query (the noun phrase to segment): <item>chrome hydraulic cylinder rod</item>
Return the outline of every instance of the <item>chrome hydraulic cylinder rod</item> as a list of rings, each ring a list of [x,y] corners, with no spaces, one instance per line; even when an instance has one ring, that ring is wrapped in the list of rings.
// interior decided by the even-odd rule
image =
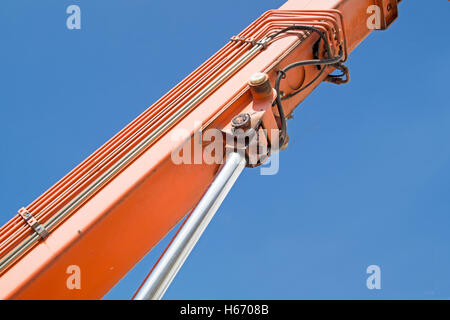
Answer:
[[[161,299],[172,281],[216,212],[236,180],[244,168],[246,163],[244,156],[236,152],[232,152],[227,155],[225,163],[215,179],[198,204],[186,222],[176,236],[147,279],[135,295],[135,300],[157,300]]]

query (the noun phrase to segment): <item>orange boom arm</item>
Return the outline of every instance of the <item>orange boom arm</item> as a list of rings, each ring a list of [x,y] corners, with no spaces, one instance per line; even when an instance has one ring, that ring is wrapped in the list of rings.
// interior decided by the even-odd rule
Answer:
[[[248,81],[255,72],[266,72],[273,88],[277,78],[286,76],[276,93],[283,102],[281,111],[271,104],[263,110],[261,118],[267,129],[282,129],[284,118],[323,80],[340,83],[341,79],[329,75],[337,68],[346,74],[346,68],[342,66],[348,55],[371,31],[367,24],[370,17],[369,7],[376,4],[380,10],[380,29],[386,28],[397,17],[397,0],[290,0],[278,10],[268,11],[228,43],[214,55],[46,192],[30,204],[0,229],[0,299],[100,299],[196,205],[218,172],[221,164],[175,164],[171,157],[172,152],[184,144],[171,136],[180,130],[192,137],[197,130],[215,129],[226,133],[233,118],[254,108],[259,102],[256,91],[251,92]],[[77,265],[82,271],[83,285],[81,290],[68,290],[66,283],[68,266]],[[280,74],[285,67],[298,61],[325,59],[340,56],[339,62],[325,66],[305,65]],[[293,25],[316,28],[320,33],[308,28],[284,30]],[[325,41],[319,41],[321,32],[326,37],[329,49],[323,48]],[[299,86],[312,82],[309,86],[297,94]]]

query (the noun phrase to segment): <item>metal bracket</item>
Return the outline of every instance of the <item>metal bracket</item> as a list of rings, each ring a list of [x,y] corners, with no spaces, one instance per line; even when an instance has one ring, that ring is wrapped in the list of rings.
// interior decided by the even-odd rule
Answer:
[[[398,3],[402,0],[375,0],[376,4],[381,10],[381,23],[380,30],[385,30],[395,21],[398,16]]]
[[[256,40],[255,39],[250,37],[250,38],[241,37],[237,36],[234,36],[229,39],[233,42],[240,42],[252,44],[254,46],[256,44]]]
[[[39,223],[33,215],[25,208],[21,208],[18,212],[19,214],[32,229],[38,234],[41,239],[43,239],[47,238],[49,234],[45,227]]]
[[[245,37],[235,36],[234,36],[229,39],[233,42],[239,42],[249,44],[253,45],[251,46],[260,45],[264,50],[268,45],[269,44],[265,39],[257,40],[251,37],[247,38]]]

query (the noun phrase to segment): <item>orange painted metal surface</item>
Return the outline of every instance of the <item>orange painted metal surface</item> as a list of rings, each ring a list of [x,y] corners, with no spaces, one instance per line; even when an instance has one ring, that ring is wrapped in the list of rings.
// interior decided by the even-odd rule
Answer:
[[[139,155],[52,229],[47,239],[35,243],[3,270],[0,279],[0,299],[96,299],[102,297],[193,208],[213,179],[220,166],[216,164],[173,164],[170,153],[180,146],[181,141],[173,139],[171,132],[183,129],[192,135],[196,130],[211,128],[224,129],[234,116],[246,109],[252,100],[247,81],[254,72],[266,71],[273,84],[277,70],[295,61],[313,59],[312,47],[318,38],[317,34],[289,33],[271,43],[231,76],[184,117],[165,132]],[[142,114],[40,197],[25,208],[43,225],[85,189],[110,169],[113,165],[168,119],[226,69],[252,48],[254,43],[273,32],[290,25],[309,22],[333,37],[333,48],[344,47],[347,55],[371,32],[366,26],[368,6],[375,3],[370,0],[290,0],[279,9],[264,14]],[[0,229],[0,259],[4,257],[34,233],[19,214]],[[307,83],[319,73],[315,66],[307,66],[289,82],[284,82],[281,89],[287,93],[294,90],[298,82]],[[66,285],[68,275],[65,270],[72,265],[80,266],[83,281],[81,290],[69,290]],[[283,103],[285,114],[289,113],[334,69],[330,69],[310,88]]]

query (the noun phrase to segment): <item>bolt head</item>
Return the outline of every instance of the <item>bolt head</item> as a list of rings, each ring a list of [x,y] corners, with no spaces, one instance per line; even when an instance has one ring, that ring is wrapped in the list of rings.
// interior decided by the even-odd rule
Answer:
[[[244,114],[240,114],[233,118],[232,120],[232,124],[235,129],[241,129],[245,130],[249,128],[250,128],[251,120],[250,115],[246,113]]]
[[[250,77],[249,83],[250,85],[254,85],[255,86],[260,85],[266,81],[267,77],[268,76],[264,73],[259,72],[254,74]]]

